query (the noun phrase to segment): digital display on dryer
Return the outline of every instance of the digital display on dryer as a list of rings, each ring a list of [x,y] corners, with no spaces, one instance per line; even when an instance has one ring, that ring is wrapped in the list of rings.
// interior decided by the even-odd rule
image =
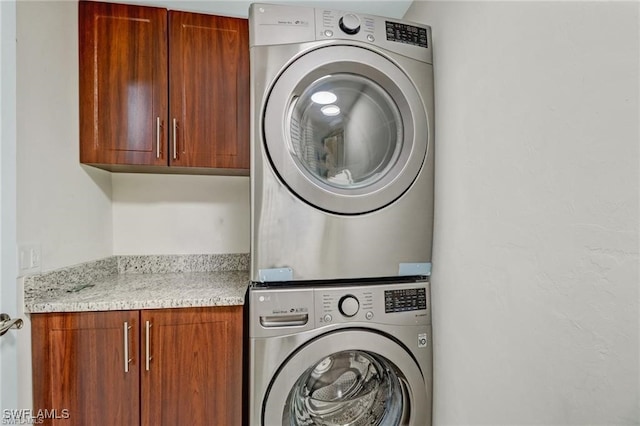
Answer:
[[[427,29],[411,25],[394,22],[386,21],[386,37],[388,41],[400,42],[426,48],[428,47],[427,36]]]
[[[426,288],[420,288],[416,289],[407,289],[385,290],[385,313],[405,312],[408,311],[423,310],[427,309],[426,292]]]

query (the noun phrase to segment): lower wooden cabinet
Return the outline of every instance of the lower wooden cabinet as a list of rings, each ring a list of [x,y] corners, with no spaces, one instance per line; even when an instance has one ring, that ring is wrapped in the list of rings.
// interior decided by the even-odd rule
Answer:
[[[148,426],[173,425],[242,425],[242,306],[226,307],[162,309],[153,310],[32,314],[32,333],[34,412],[44,414],[44,425],[143,425]]]
[[[139,350],[139,311],[115,311],[106,312],[32,314],[32,345],[34,408],[35,413],[43,411],[61,419],[45,419],[45,424],[79,425],[84,424],[137,425],[140,421],[139,358],[135,356],[125,372],[124,325],[128,325],[128,355],[137,354]]]

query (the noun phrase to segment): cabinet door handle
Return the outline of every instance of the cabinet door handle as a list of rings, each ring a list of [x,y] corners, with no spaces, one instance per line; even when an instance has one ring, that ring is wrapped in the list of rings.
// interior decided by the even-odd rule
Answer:
[[[157,117],[156,126],[156,157],[159,159],[161,156],[161,121],[160,117]]]
[[[173,160],[177,159],[177,119],[173,117]]]
[[[132,361],[132,358],[129,358],[129,329],[131,329],[131,326],[129,326],[128,322],[125,321],[124,324],[124,372],[127,373],[129,372],[129,365]]]
[[[150,354],[150,329],[152,325],[150,321],[146,321],[145,324],[145,344],[146,354],[145,365],[146,371],[150,371],[150,362],[153,358]]]

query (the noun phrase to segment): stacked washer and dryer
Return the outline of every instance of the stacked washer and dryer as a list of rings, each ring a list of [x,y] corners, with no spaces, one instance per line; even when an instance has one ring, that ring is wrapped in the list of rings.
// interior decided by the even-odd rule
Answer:
[[[356,425],[431,425],[432,361],[430,283],[433,216],[434,141],[433,75],[430,27],[388,18],[332,10],[265,4],[252,4],[249,14],[252,94],[251,155],[251,285],[248,292],[249,426]]]

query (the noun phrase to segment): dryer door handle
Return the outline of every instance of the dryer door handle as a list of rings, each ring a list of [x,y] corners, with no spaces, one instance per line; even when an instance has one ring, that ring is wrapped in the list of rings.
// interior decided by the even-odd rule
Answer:
[[[280,315],[264,316],[260,316],[260,323],[264,328],[285,327],[302,326],[307,324],[308,320],[308,314],[295,314],[293,315]]]

